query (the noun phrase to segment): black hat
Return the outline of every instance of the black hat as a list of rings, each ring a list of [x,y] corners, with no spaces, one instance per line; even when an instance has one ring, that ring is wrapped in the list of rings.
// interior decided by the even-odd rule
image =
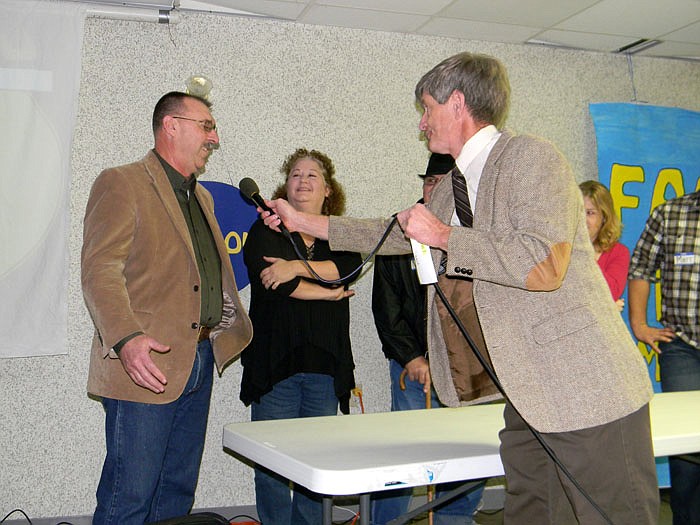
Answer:
[[[422,178],[428,175],[440,175],[445,174],[452,170],[455,165],[454,158],[448,154],[432,153],[429,159],[425,174],[418,174]]]

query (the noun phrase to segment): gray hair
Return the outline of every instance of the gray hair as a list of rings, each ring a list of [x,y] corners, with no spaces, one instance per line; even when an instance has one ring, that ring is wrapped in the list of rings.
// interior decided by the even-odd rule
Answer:
[[[464,95],[465,102],[473,118],[480,123],[493,124],[500,130],[505,123],[509,111],[510,88],[507,72],[503,64],[495,58],[487,55],[463,52],[443,60],[422,77],[415,87],[416,100],[420,103],[423,96],[426,92],[440,104],[444,104],[455,89]]]

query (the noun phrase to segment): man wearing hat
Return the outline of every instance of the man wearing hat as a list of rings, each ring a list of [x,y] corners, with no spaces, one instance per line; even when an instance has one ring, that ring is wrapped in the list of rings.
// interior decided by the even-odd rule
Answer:
[[[382,343],[382,350],[389,361],[391,384],[391,411],[410,410],[442,406],[431,384],[429,366],[427,359],[426,308],[425,288],[419,284],[413,255],[407,254],[375,256],[372,304],[373,314],[378,335]],[[472,517],[481,499],[483,484],[435,510],[434,521],[435,525],[444,525],[472,523]],[[381,492],[373,495],[371,515],[373,525],[383,525],[408,511],[412,488]],[[425,174],[418,175],[423,179],[423,198],[417,202],[427,203],[435,184],[454,167],[454,158],[448,154],[431,153]],[[439,493],[454,488],[453,484],[441,485]]]

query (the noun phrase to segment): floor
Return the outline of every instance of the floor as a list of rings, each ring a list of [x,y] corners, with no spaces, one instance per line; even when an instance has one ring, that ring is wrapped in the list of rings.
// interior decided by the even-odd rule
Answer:
[[[65,518],[35,518],[30,521],[26,519],[20,519],[19,515],[13,514],[9,520],[0,522],[4,525],[56,525],[60,524],[75,525],[90,525],[91,521],[89,516]],[[251,517],[256,517],[254,505],[245,507],[232,507],[224,509],[200,509],[199,511],[211,510],[227,517],[237,516],[231,523],[257,523],[250,521]],[[475,518],[475,525],[503,525],[503,518],[501,510],[491,509],[478,512]],[[672,525],[672,516],[669,505],[668,490],[661,489],[661,510],[658,525]],[[340,503],[334,510],[333,523],[338,524],[347,524],[351,523],[353,515],[356,510],[344,509],[341,502],[333,502]],[[429,521],[426,515],[410,521],[410,525],[428,525]]]

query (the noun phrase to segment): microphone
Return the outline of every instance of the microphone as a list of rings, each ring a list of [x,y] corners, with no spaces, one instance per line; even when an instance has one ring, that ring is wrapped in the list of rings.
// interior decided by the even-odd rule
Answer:
[[[252,178],[244,177],[239,184],[239,189],[244,195],[246,197],[262,209],[271,213],[275,212],[266,205],[263,198],[261,197],[257,183]],[[279,229],[287,238],[291,238],[291,234],[280,219]]]

